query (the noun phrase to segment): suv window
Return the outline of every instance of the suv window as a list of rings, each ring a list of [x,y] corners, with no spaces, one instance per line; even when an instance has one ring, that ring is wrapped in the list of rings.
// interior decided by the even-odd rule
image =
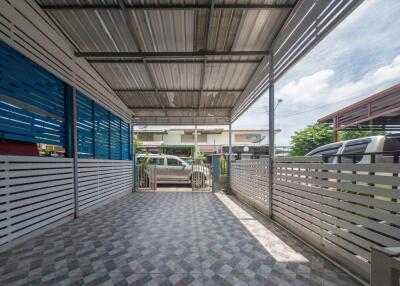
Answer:
[[[309,154],[309,156],[329,155],[336,155],[339,149],[341,148],[342,144],[337,144],[335,145],[323,148],[317,148],[316,150]],[[327,161],[328,163],[332,163],[334,160],[335,156],[328,156]]]
[[[182,162],[176,159],[172,158],[167,158],[167,165],[170,166],[182,166]]]
[[[370,143],[370,139],[369,141],[363,141],[349,142],[345,147],[343,151],[343,154],[361,154],[359,155],[347,155],[342,156],[342,160],[340,161],[343,163],[357,163],[361,161],[368,145]]]
[[[396,152],[400,151],[400,137],[396,137],[390,138],[392,137],[386,137],[385,140],[383,148],[383,152]]]
[[[163,166],[164,164],[164,158],[150,158],[148,164],[150,165],[154,165]]]

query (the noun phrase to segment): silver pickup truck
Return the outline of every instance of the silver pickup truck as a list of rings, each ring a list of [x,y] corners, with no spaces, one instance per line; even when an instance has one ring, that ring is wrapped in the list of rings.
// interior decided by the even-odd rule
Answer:
[[[370,163],[371,157],[372,156],[364,154],[376,154],[376,163],[385,162],[392,162],[393,158],[384,154],[387,153],[400,152],[400,138],[399,134],[394,134],[390,135],[381,135],[362,138],[333,143],[321,146],[309,152],[306,156],[327,156],[329,163],[338,163],[338,159],[337,155],[341,155],[341,163],[355,163],[366,164]],[[360,155],[353,155],[358,154]]]
[[[177,156],[171,155],[164,155],[142,154],[138,154],[137,157],[138,162],[144,162],[148,165],[156,165],[156,173],[157,183],[162,184],[191,184],[193,179],[200,180],[199,184],[203,185],[207,182],[210,175],[210,170],[202,166],[193,165],[193,166],[190,165]]]

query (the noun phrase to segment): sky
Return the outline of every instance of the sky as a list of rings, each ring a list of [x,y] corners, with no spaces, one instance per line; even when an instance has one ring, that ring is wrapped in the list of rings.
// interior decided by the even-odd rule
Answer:
[[[290,137],[297,131],[303,129],[308,125],[316,122],[320,118],[348,105],[363,99],[395,84],[400,82],[400,0],[365,0],[363,3],[281,78],[275,83],[275,100],[282,99],[276,110],[275,128],[282,130],[276,137],[276,145],[290,145]],[[268,127],[268,91],[233,124],[233,129],[259,129]]]
[[[348,105],[363,99],[395,84],[400,82],[400,0],[366,0],[309,53],[286,73],[275,85],[275,100],[282,99],[276,110],[275,127],[282,130],[276,137],[276,145],[289,145],[290,139],[294,132],[314,123],[320,118]],[[233,124],[233,129],[250,128],[266,128],[268,123],[266,110],[268,110],[268,93],[263,96],[244,114]]]

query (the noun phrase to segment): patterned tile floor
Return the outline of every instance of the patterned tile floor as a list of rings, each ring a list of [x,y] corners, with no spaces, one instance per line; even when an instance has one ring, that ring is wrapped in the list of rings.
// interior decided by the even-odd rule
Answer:
[[[134,193],[114,201],[83,216],[45,233],[0,255],[0,285],[359,285],[358,283],[300,242],[232,197],[207,193],[165,193]]]

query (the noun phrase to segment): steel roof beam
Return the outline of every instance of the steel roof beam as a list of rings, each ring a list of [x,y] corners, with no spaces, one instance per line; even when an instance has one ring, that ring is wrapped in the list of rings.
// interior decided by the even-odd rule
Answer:
[[[295,5],[289,4],[234,4],[236,5],[228,4],[218,4],[214,6],[215,10],[278,10],[284,10],[293,9]],[[129,10],[148,11],[154,10],[158,11],[181,10],[209,10],[210,6],[208,5],[178,5],[174,4],[170,5],[160,5],[146,4],[144,5],[125,5],[125,9]],[[41,5],[40,7],[44,10],[50,11],[69,10],[121,10],[120,5]]]
[[[141,53],[142,52],[140,44],[138,39],[132,27],[133,22],[131,16],[131,15],[127,9],[123,0],[118,0],[118,5],[122,11],[124,19],[127,25],[132,39],[139,53]],[[159,94],[157,86],[153,75],[145,59],[143,62],[144,66],[154,90],[154,91],[158,96],[158,100],[161,106],[165,113],[166,114],[162,100],[162,99]]]
[[[156,93],[157,97],[158,100],[161,106],[165,113],[166,114],[165,108],[163,102],[162,103],[162,98],[160,94],[154,77],[152,72],[151,71],[149,66],[145,60],[144,63],[144,64],[146,71],[148,74],[150,81],[155,93]]]
[[[168,115],[164,116],[150,115],[144,115],[146,116],[140,115],[136,116],[136,119],[145,118],[163,119],[164,118],[168,119],[175,118],[203,118],[201,117],[212,119],[225,119],[229,120],[229,117],[227,116],[210,116],[202,115],[198,116],[197,114],[192,114],[194,115],[172,115],[174,116]]]
[[[139,39],[137,38],[132,25],[133,23],[131,15],[128,10],[127,10],[123,0],[118,0],[118,2],[119,6],[122,11],[123,15],[125,21],[130,34],[135,45],[138,51],[141,52],[141,47],[139,41]]]
[[[211,1],[210,4],[208,11],[208,17],[206,31],[205,29],[204,42],[203,47],[204,51],[208,51],[209,37],[211,29],[211,25],[213,16],[214,10],[215,5],[214,0],[209,0]]]
[[[130,109],[139,110],[142,112],[148,111],[161,110],[163,109],[160,107],[129,107]],[[225,112],[229,112],[231,109],[227,107],[222,108],[216,107],[203,107],[205,108],[201,110],[208,111],[214,111]],[[165,110],[168,111],[175,111],[173,110],[182,111],[186,111],[193,110],[196,108],[188,107],[166,107]],[[220,115],[220,117],[228,117],[225,115]],[[155,115],[150,115],[153,116]]]
[[[201,59],[153,59],[149,58],[151,59],[146,59],[147,63],[152,64],[203,64],[205,60]],[[143,58],[141,59],[86,59],[90,63],[101,63],[107,64],[130,63],[143,63]],[[207,63],[212,64],[238,64],[245,63],[243,64],[260,63],[262,60],[231,60],[227,59],[225,60],[207,60]]]
[[[211,56],[265,56],[269,54],[268,51],[198,51],[196,52],[76,52],[75,55],[77,57],[92,58],[137,58],[141,59],[144,58],[148,59],[153,58],[200,58],[204,60],[204,57]]]
[[[207,26],[205,31],[203,48],[207,53],[208,49],[209,40],[209,36],[211,29],[211,25],[214,11],[214,7],[215,5],[214,0],[211,0],[209,9],[208,14]],[[203,97],[203,93],[205,77],[207,63],[207,59],[205,58],[204,57],[204,62],[202,67],[200,83],[201,85],[201,89],[198,100],[198,113],[200,112],[202,97]]]
[[[158,89],[158,92],[202,92],[200,91],[207,92],[222,92],[226,93],[233,92],[243,92],[243,90],[241,89],[187,89],[189,90],[181,89]],[[112,89],[116,92],[154,92],[154,89]]]

